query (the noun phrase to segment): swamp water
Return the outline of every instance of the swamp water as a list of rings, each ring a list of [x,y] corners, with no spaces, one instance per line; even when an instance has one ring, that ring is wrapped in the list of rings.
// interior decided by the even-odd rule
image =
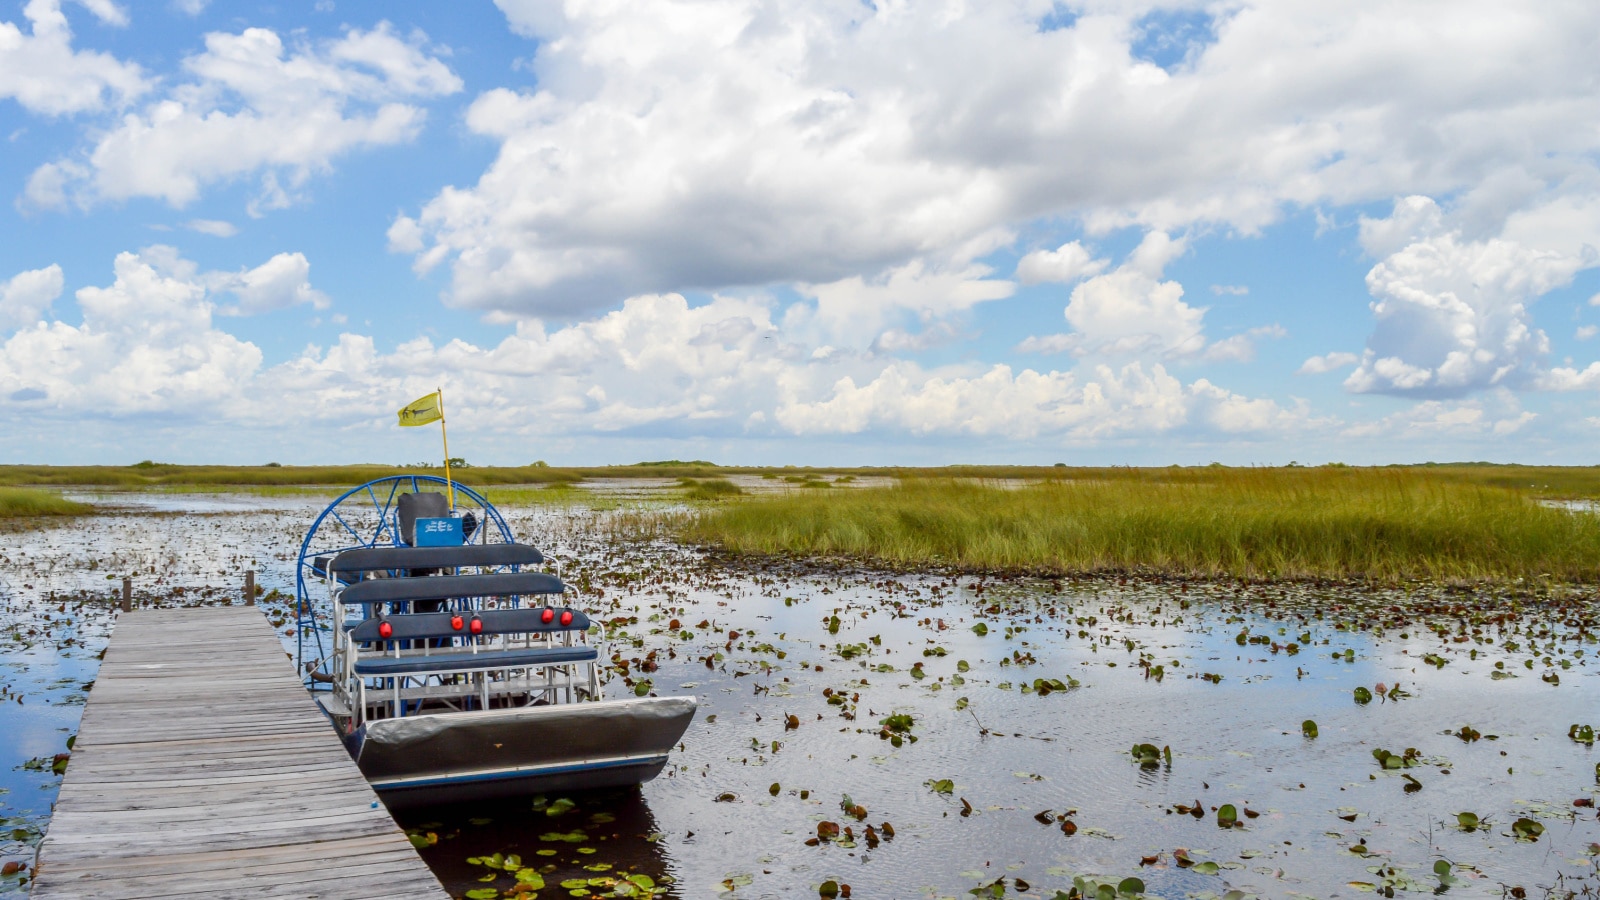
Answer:
[[[1466,897],[1597,896],[1596,751],[1572,725],[1600,726],[1593,591],[1524,600],[1426,589],[1375,594],[1350,588],[974,579],[723,563],[670,545],[610,544],[585,510],[504,509],[517,534],[559,556],[576,602],[609,624],[613,698],[637,691],[698,696],[702,707],[667,771],[642,789],[408,811],[400,819],[453,896],[805,897],[834,881],[856,898],[1043,897],[1120,885],[1162,897],[1348,897],[1427,892]],[[80,713],[112,622],[108,607],[123,574],[134,575],[137,599],[170,606],[232,602],[249,567],[264,589],[288,594],[301,531],[324,501],[314,498],[134,497],[117,513],[6,535],[0,570],[0,861],[30,862],[60,778],[53,770]],[[272,597],[262,607],[293,649],[285,603]],[[0,879],[0,892],[25,890],[26,869]]]

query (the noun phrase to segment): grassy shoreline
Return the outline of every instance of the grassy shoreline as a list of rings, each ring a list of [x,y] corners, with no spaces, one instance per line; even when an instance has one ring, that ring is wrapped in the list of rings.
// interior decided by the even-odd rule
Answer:
[[[15,519],[54,516],[68,516],[93,513],[93,506],[70,500],[53,491],[40,489],[0,487],[0,518]]]
[[[894,488],[794,493],[721,504],[677,524],[680,538],[737,554],[851,559],[899,567],[922,565],[1063,575],[1129,572],[1157,575],[1267,579],[1352,579],[1372,581],[1497,582],[1533,579],[1580,583],[1600,583],[1600,515],[1556,509],[1537,502],[1535,488],[1512,489],[1417,469],[1255,469],[1211,471],[1206,477],[1161,478],[1155,475],[1049,482],[1017,487],[944,479],[904,480]]]
[[[730,476],[765,476],[792,481],[812,481],[821,477],[894,478],[902,481],[967,479],[1062,483],[1097,482],[1183,484],[1210,484],[1253,473],[1270,473],[1273,477],[1397,473],[1443,482],[1503,488],[1546,499],[1600,499],[1600,468],[1508,465],[1473,463],[1358,468],[1339,465],[1313,467],[1233,468],[1219,466],[1119,467],[1022,466],[869,467],[721,466],[699,461],[667,461],[629,465],[562,467],[538,464],[514,467],[471,466],[453,469],[452,476],[469,487],[566,484],[599,479],[724,479]],[[0,465],[0,486],[133,488],[255,486],[353,486],[393,474],[443,475],[442,468],[371,464],[303,466],[273,465],[241,466],[181,465],[148,462],[126,466]]]
[[[665,461],[629,467],[464,467],[453,474],[499,503],[620,508],[626,500],[577,487],[582,480],[669,479],[698,512],[652,516],[651,533],[747,555],[865,562],[899,568],[931,567],[1060,575],[1134,573],[1163,576],[1268,579],[1360,579],[1372,581],[1505,582],[1527,579],[1584,584],[1600,583],[1600,514],[1549,508],[1545,500],[1600,500],[1600,467],[1541,467],[1476,464],[1372,467],[1017,467],[869,468],[721,467],[702,462]],[[395,473],[443,474],[437,469],[378,466],[182,466],[149,463],[118,467],[0,466],[0,516],[74,515],[93,511],[40,487],[81,486],[180,493],[236,490],[264,495],[321,494]],[[728,476],[756,476],[834,489],[745,494]],[[853,487],[856,477],[893,478],[893,487]]]

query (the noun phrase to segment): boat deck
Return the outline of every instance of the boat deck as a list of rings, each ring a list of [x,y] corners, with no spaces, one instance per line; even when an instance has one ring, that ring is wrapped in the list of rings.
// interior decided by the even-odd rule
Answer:
[[[36,900],[67,898],[328,898],[334,900],[449,897],[373,792],[306,691],[261,611],[251,606],[138,611],[121,614],[94,685],[50,825],[40,848],[32,897]]]

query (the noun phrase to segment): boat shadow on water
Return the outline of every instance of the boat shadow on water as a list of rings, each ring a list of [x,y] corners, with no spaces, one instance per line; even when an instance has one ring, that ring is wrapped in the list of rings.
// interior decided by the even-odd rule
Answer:
[[[502,897],[539,891],[541,896],[565,895],[581,887],[596,895],[670,898],[681,896],[668,871],[674,867],[667,853],[656,820],[641,790],[635,786],[569,794],[549,794],[402,809],[393,812],[427,863],[453,897]]]

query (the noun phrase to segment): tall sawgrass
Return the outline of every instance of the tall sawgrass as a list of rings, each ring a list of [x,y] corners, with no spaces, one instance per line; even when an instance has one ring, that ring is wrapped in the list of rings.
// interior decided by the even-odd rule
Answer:
[[[1600,516],[1543,506],[1524,490],[1493,486],[1426,469],[1274,469],[1100,470],[1109,477],[1055,480],[1019,486],[965,479],[907,479],[890,488],[798,493],[752,499],[712,509],[679,525],[683,537],[739,553],[847,557],[898,565],[934,565],[1057,573],[1125,571],[1204,576],[1469,581],[1539,577],[1588,582],[1600,580]]]
[[[443,468],[408,468],[386,465],[303,466],[192,466],[155,463],[141,463],[129,466],[42,466],[22,465],[0,466],[0,484],[20,485],[91,486],[134,488],[179,485],[201,486],[212,485],[312,485],[353,486],[378,478],[396,474],[410,474],[444,476]],[[576,476],[567,471],[544,466],[520,467],[474,467],[452,470],[452,478],[469,485],[542,483],[574,480]]]
[[[1476,463],[1356,469],[1341,466],[1238,470],[1219,466],[1151,468],[1040,466],[857,467],[722,467],[702,461],[668,460],[630,465],[558,467],[539,464],[507,467],[475,466],[454,468],[451,475],[469,486],[557,484],[600,478],[709,479],[738,475],[760,476],[800,483],[821,481],[824,475],[835,476],[835,482],[847,483],[857,477],[946,480],[956,478],[1075,482],[1114,481],[1208,484],[1247,473],[1276,472],[1286,474],[1392,471],[1419,473],[1431,479],[1509,488],[1542,497],[1572,499],[1600,499],[1600,467],[1543,467]],[[93,486],[139,488],[155,486],[302,485],[350,486],[387,475],[409,473],[443,476],[442,467],[417,468],[380,464],[302,466],[243,466],[183,465],[146,462],[127,466],[0,465],[0,486]]]
[[[67,499],[52,491],[36,489],[16,488],[0,488],[0,518],[27,518],[49,516],[81,515],[92,512],[92,506]]]
[[[684,477],[679,479],[679,486],[686,489],[685,496],[689,500],[710,501],[721,500],[739,496],[745,493],[741,488],[726,478],[697,479]]]

